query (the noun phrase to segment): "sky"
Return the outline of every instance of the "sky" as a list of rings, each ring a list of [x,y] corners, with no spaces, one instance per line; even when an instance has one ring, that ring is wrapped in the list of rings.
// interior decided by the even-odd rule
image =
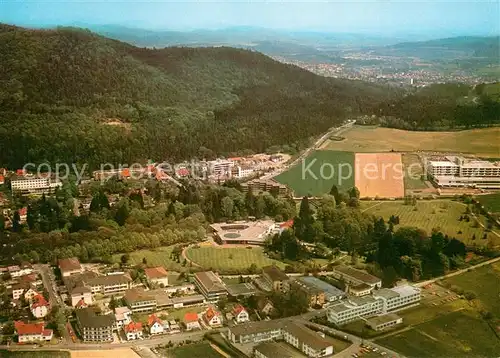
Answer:
[[[500,1],[471,0],[467,1],[428,0],[424,1],[392,0],[297,1],[229,0],[213,1],[201,0],[195,1],[143,0],[102,0],[98,1],[84,0],[0,0],[0,22],[32,27],[63,25],[118,25],[156,30],[169,30],[218,29],[236,26],[248,26],[284,30],[337,32],[394,35],[409,34],[422,34],[439,36],[454,35],[498,35],[500,31]]]

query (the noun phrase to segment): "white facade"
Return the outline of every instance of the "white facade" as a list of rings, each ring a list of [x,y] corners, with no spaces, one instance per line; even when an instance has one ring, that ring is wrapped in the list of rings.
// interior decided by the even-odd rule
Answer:
[[[13,179],[11,182],[11,189],[13,192],[32,193],[49,193],[53,191],[58,187],[62,187],[62,183],[59,181],[55,182],[51,182],[51,178],[27,177],[23,177],[19,179]]]
[[[243,323],[249,321],[249,316],[247,311],[246,310],[242,310],[242,311],[235,315],[234,318],[237,323]]]
[[[117,328],[121,328],[126,325],[133,321],[132,320],[131,317],[132,313],[128,307],[116,307],[115,310],[115,317]]]
[[[162,334],[164,333],[164,329],[163,325],[158,322],[154,322],[150,327],[150,334],[153,335],[158,334]]]
[[[47,315],[49,311],[47,306],[43,305],[39,306],[32,307],[31,311],[34,317],[38,318],[39,319],[44,317],[47,316]]]
[[[81,292],[77,291],[73,293],[71,293],[71,303],[74,308],[80,301],[81,300],[83,300],[85,304],[89,305],[93,303],[92,293],[90,292]]]
[[[139,330],[137,330],[135,331],[127,332],[126,335],[127,340],[131,340],[142,339],[143,335],[143,332]]]
[[[189,331],[198,329],[202,329],[201,328],[199,321],[193,321],[189,322],[186,322],[186,330]]]

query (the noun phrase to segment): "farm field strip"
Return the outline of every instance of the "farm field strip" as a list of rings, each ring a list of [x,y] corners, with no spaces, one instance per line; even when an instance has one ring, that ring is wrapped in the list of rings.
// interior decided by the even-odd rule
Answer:
[[[417,154],[412,154],[406,153],[402,155],[402,160],[404,171],[404,182],[405,190],[418,190],[427,189],[428,187],[424,180],[418,177],[424,174],[424,169],[422,164]]]

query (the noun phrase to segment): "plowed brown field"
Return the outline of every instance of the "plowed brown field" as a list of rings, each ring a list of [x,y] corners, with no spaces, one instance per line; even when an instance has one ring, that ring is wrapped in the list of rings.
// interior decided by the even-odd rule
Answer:
[[[400,198],[404,197],[403,167],[400,153],[356,153],[355,158],[355,186],[359,189],[361,198]]]

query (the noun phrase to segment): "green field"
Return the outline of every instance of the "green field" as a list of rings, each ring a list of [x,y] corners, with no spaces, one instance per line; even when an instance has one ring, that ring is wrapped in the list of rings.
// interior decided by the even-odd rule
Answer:
[[[354,186],[354,153],[350,152],[325,151],[320,150],[313,153],[303,160],[304,161],[275,177],[274,179],[281,183],[288,185],[294,191],[294,195],[298,197],[307,195],[318,196],[329,192],[334,184],[341,190],[345,191]]]
[[[461,288],[464,291],[471,291],[475,293],[477,297],[476,303],[478,307],[478,310],[484,310],[493,313],[496,318],[500,318],[500,263],[496,263],[481,267],[477,269],[449,278],[444,281],[447,284]]]
[[[500,213],[500,193],[494,193],[496,194],[481,195],[476,197],[476,200],[480,202],[485,208],[488,212],[495,213]]]
[[[197,357],[210,358],[220,358],[224,356],[217,352],[209,343],[205,342],[200,342],[172,349],[169,349],[165,351],[167,357],[178,358],[193,358]]]
[[[376,340],[376,342],[388,347],[409,357],[496,357],[500,351],[500,341],[490,327],[487,322],[477,317],[471,312],[463,310],[440,316],[430,321],[415,326],[411,329]]]
[[[268,258],[264,253],[263,248],[257,247],[245,248],[247,247],[220,247],[203,246],[199,247],[191,247],[186,252],[186,257],[207,270],[210,269],[218,271],[242,270],[249,268],[253,263],[259,268],[274,264],[280,267],[284,267],[285,263]]]
[[[168,246],[164,247],[160,247],[156,249],[152,250],[141,250],[129,253],[130,259],[129,264],[134,265],[140,264],[143,262],[143,258],[146,258],[148,266],[164,266],[167,270],[178,271],[183,271],[182,265],[170,259],[171,252],[175,246]],[[121,258],[122,254],[113,255],[113,262],[119,263]]]
[[[474,154],[480,156],[497,158],[499,154],[498,145],[498,139],[500,136],[500,128],[498,127],[450,132],[437,132],[409,131],[373,126],[355,126],[341,134],[346,138],[342,141],[333,141],[327,140],[321,148],[339,151],[368,152],[387,152],[391,151],[402,152],[430,151],[437,152],[457,152]]]
[[[421,179],[421,177],[424,173],[423,166],[417,154],[402,154],[402,161],[404,169],[404,184],[405,190],[415,190],[424,189],[428,188],[424,180]]]
[[[473,222],[459,221],[459,217],[464,214],[466,207],[462,203],[450,200],[423,200],[417,202],[417,206],[406,205],[401,201],[385,201],[387,202],[365,201],[362,202],[362,208],[366,213],[381,217],[387,220],[392,215],[399,216],[400,221],[399,226],[413,226],[423,229],[429,234],[435,228],[450,236],[461,240],[467,245],[471,245],[474,243],[478,245],[487,245],[489,238],[493,238],[494,246],[500,244],[500,238],[492,233],[488,233],[488,240],[483,240],[482,238],[485,231],[481,226],[477,228],[473,227]],[[483,223],[485,218],[478,216]],[[476,240],[471,239],[475,233]]]

